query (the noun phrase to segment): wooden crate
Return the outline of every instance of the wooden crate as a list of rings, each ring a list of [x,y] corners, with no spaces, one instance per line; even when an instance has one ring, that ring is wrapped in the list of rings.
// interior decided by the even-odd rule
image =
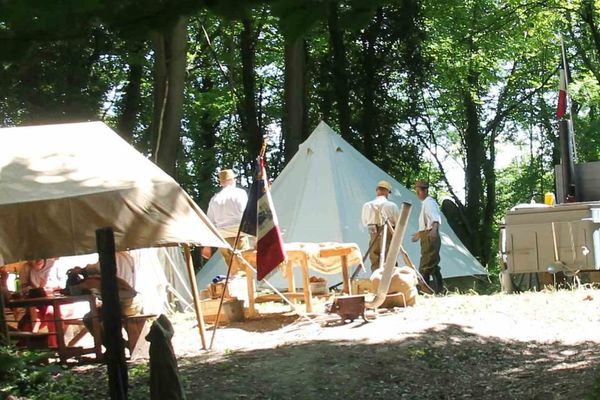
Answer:
[[[225,291],[225,296],[224,294],[225,299],[230,298],[229,291],[228,289],[225,289],[225,284],[224,282],[220,282],[215,284],[213,283],[209,284],[208,289],[211,298],[214,299],[220,299],[221,296],[224,290],[226,290]]]
[[[370,279],[354,279],[356,280],[352,280],[352,294],[357,295],[362,294],[367,292],[371,292],[372,289],[372,285]]]
[[[236,299],[230,299],[228,300],[224,300],[219,320],[219,323],[226,323],[239,321],[244,319],[243,301]],[[216,320],[220,299],[209,299],[200,301],[205,321],[211,323]]]
[[[328,292],[327,281],[320,281],[316,282],[310,282],[311,292],[312,296],[324,295],[328,294]]]

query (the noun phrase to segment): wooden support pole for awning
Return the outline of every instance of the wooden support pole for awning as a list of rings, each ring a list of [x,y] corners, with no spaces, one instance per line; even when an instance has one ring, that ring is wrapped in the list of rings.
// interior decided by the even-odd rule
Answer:
[[[10,341],[9,339],[8,326],[5,317],[5,311],[4,294],[0,289],[0,345],[9,345]]]
[[[110,400],[128,400],[128,371],[125,357],[124,340],[122,336],[122,330],[121,311],[117,280],[117,271],[114,233],[112,227],[107,227],[95,230],[98,256],[99,256],[102,304],[102,318],[104,334],[100,334],[106,349],[105,358],[108,376]],[[96,330],[95,334],[100,333]]]
[[[194,265],[190,249],[188,245],[183,245],[184,252],[192,293],[193,299],[198,325],[200,335],[202,344],[202,349],[207,350],[205,335],[205,330],[204,319],[200,303],[199,295],[197,287],[197,283],[194,269]]]

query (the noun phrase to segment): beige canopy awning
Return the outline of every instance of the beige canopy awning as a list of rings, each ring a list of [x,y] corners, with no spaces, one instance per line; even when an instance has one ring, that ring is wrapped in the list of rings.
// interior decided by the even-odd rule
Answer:
[[[32,259],[92,253],[96,251],[95,230],[104,227],[113,227],[117,250],[184,244],[218,247],[228,247],[207,217],[182,188],[168,175],[137,151],[102,122],[9,128],[0,129],[0,264]]]

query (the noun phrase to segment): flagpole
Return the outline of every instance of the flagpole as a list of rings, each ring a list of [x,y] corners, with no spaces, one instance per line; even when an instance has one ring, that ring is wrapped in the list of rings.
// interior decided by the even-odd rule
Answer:
[[[231,270],[232,265],[238,245],[243,225],[241,221],[237,233],[234,243],[231,256],[229,260],[227,272],[224,287],[220,297],[219,305],[216,316],[215,323],[212,334],[211,339],[209,346],[209,350],[212,348],[214,341],[219,325],[221,312],[225,294],[227,292],[228,284],[230,278]],[[266,138],[267,137],[263,136],[263,140],[261,148],[258,159],[260,160],[264,156],[266,149]],[[262,175],[262,169],[260,169],[261,173]],[[241,260],[244,258],[240,256]]]
[[[217,333],[217,329],[219,329],[219,323],[221,315],[221,311],[229,283],[229,279],[231,275],[231,267],[233,264],[233,262],[242,231],[243,221],[240,221],[240,224],[238,228],[238,232],[235,238],[231,255],[229,259],[229,263],[227,266],[227,274],[225,278],[225,284],[219,300],[219,307],[217,310],[217,316],[215,320],[215,324],[208,348],[210,351],[215,340],[215,336]],[[260,150],[259,161],[264,156],[267,145],[266,137],[263,136],[263,141],[262,146]]]
[[[575,137],[573,117],[571,104],[569,104],[570,95],[569,94],[569,71],[567,62],[566,53],[563,37],[561,32],[560,36],[561,52],[562,62],[565,78],[565,89],[567,104],[569,110],[570,124],[569,128],[571,132],[570,139],[572,149],[573,153],[573,158],[574,162],[577,162],[577,153]]]
[[[227,268],[227,275],[225,278],[225,283],[219,303],[215,324],[210,342],[209,349],[212,349],[219,324],[222,306],[231,273],[231,267],[233,263],[233,258],[237,257],[242,261],[258,276],[258,273],[241,255],[237,248],[244,224],[246,216],[246,210],[240,223],[233,247],[231,257],[229,260],[229,264]],[[261,179],[266,180],[266,175],[263,176],[264,169],[263,158],[265,154],[267,146],[267,137],[263,135],[263,140],[258,159],[258,173],[255,179]],[[293,304],[265,279],[267,283],[282,299],[290,304],[296,312],[302,316],[295,308]],[[265,185],[265,190],[269,190],[268,185]],[[254,182],[252,186],[253,187],[256,182]]]
[[[221,312],[225,294],[227,292],[228,284],[230,277],[231,269],[234,257],[234,253],[237,248],[241,232],[241,223],[234,243],[231,256],[229,260],[227,272],[224,287],[221,294],[220,299],[218,310],[216,316],[215,323],[212,334],[211,339],[209,346],[209,350],[211,350],[215,337],[217,331],[219,326]]]

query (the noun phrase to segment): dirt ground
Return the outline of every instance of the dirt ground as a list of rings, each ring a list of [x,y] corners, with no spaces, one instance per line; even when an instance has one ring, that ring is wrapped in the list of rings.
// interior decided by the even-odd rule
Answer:
[[[420,297],[416,306],[376,315],[375,319],[367,323],[359,319],[347,324],[338,323],[337,316],[301,317],[290,315],[275,315],[219,328],[211,352],[200,351],[200,341],[193,314],[181,314],[170,317],[176,331],[173,342],[187,399],[323,399],[471,399],[580,399],[592,395],[600,357],[600,290],[580,289],[506,295],[449,295],[441,297]],[[147,360],[130,365],[130,399],[149,399]],[[91,400],[106,398],[105,367],[76,367],[76,373],[95,383],[86,397]]]

